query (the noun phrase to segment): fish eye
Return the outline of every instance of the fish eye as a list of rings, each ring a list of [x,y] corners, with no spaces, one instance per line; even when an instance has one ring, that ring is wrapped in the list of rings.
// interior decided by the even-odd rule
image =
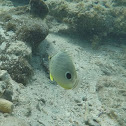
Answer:
[[[66,73],[65,75],[67,79],[71,79],[71,73],[67,72]]]

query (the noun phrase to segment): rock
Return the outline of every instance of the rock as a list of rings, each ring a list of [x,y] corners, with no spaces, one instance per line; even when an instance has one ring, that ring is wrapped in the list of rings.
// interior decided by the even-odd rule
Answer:
[[[15,80],[17,82],[24,84],[26,84],[27,83],[29,78],[32,74],[33,72],[32,73],[32,68],[31,66],[25,58],[21,57],[12,57],[10,56],[9,58],[9,55],[2,55],[1,57],[0,55],[1,64],[0,69],[5,70],[7,70],[10,75],[14,81]]]
[[[59,0],[60,1],[54,1],[48,2],[47,0],[47,5],[49,6],[50,10],[50,15],[54,16],[58,21],[65,23],[69,25],[69,29],[66,29],[70,32],[79,34],[80,36],[91,35],[98,34],[102,32],[108,31],[109,27],[108,21],[111,21],[108,15],[108,9],[107,11],[100,1],[98,4],[93,4],[93,0],[92,3],[87,1],[83,1],[71,2]],[[105,15],[107,16],[102,16]]]
[[[6,25],[6,31],[16,31],[16,25],[10,22],[9,21]]]
[[[29,108],[26,108],[26,110],[24,114],[27,118],[28,117],[31,116],[32,112],[32,111],[31,107],[27,107]]]
[[[30,0],[10,0],[12,1],[14,6],[21,5],[28,4]]]
[[[32,15],[37,16],[43,18],[48,14],[49,10],[47,6],[43,0],[30,0],[30,10],[31,14],[34,14]]]
[[[13,90],[12,86],[10,82],[10,76],[7,72],[7,71],[4,70],[0,70],[0,99],[1,97],[6,99],[10,101],[12,101]]]
[[[6,99],[10,101],[12,101],[12,99],[13,91],[11,89],[7,89],[5,90],[4,90],[2,98]]]
[[[5,39],[1,34],[0,36],[0,43],[1,45],[3,41],[4,43]]]
[[[48,28],[46,24],[46,23],[43,22],[39,20],[35,19],[35,20],[33,19],[32,21],[28,21],[23,25],[21,26],[17,32],[17,37],[18,39],[28,43],[32,48],[34,51],[35,49],[36,48],[37,48],[39,44],[43,41],[48,34]]]
[[[0,21],[6,23],[3,23],[2,27],[3,29],[1,30],[5,31],[5,34],[3,34],[4,32],[0,35],[0,69],[5,70],[7,70],[10,75],[12,78],[14,80],[19,83],[26,84],[33,73],[32,68],[32,67],[30,64],[33,51],[34,52],[36,52],[38,46],[45,38],[48,34],[48,27],[44,21],[40,18],[33,18],[29,13],[28,6],[23,6],[19,7],[16,7],[12,9],[8,12],[4,13],[1,15],[0,16]],[[11,15],[15,15],[14,17]],[[7,35],[9,36],[6,37],[6,34]],[[11,32],[7,32],[10,31],[11,29]],[[7,38],[2,37],[4,36]]]
[[[27,84],[28,80],[33,73],[32,68],[31,66],[25,58],[21,57],[20,57],[17,59],[11,60],[8,65],[7,68],[9,74],[11,75],[12,79],[14,79],[16,82],[24,84],[24,85]]]
[[[87,97],[82,97],[82,101],[87,101]]]
[[[98,1],[92,0],[92,2],[91,2],[87,0],[81,1],[83,0],[76,0],[69,1],[57,0],[55,1],[51,0],[51,3],[50,0],[49,0],[46,2],[49,7],[50,11],[50,15],[54,16],[57,21],[57,22],[61,22],[69,25],[69,29],[66,29],[66,34],[68,30],[71,34],[75,33],[78,34],[84,38],[88,36],[90,37],[94,35],[106,36],[106,38],[109,34],[111,35],[115,35],[114,38],[117,35],[125,37],[126,35],[126,21],[125,23],[126,17],[126,1],[124,0],[116,0],[108,1],[102,0],[104,1],[96,0]],[[51,19],[50,25],[51,23],[53,24]]]
[[[11,113],[13,110],[13,103],[7,100],[3,99],[0,98],[0,111],[4,113]]]
[[[12,78],[13,79],[17,82],[25,84],[27,83],[28,79],[32,74],[32,68],[30,64],[29,63],[32,55],[32,51],[30,47],[25,43],[21,41],[14,41],[13,39],[13,42],[3,42],[1,46],[0,47],[1,51],[0,58],[0,69],[5,70],[9,71],[8,72]]]
[[[4,70],[0,70],[0,81],[3,81],[8,82],[8,81],[10,77],[11,76],[7,73],[8,72]]]
[[[85,124],[89,126],[101,126],[98,122],[93,120],[94,119],[91,119],[85,122]]]
[[[6,51],[8,55],[9,54],[13,54],[11,55],[15,54],[17,56],[22,56],[28,60],[29,62],[32,56],[32,50],[31,49],[27,44],[22,41],[14,41],[16,42],[12,42],[9,46]]]
[[[0,98],[3,98],[10,101],[14,101],[17,100],[18,94],[19,96],[18,90],[20,90],[20,88],[19,84],[18,84],[13,80],[12,80],[10,76],[6,70],[0,70]]]

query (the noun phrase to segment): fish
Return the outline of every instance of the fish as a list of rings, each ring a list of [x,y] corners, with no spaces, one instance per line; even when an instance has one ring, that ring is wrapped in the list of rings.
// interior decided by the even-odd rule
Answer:
[[[61,51],[57,53],[53,56],[49,58],[49,64],[50,78],[52,82],[53,80],[58,84],[65,89],[73,89],[78,85],[78,81],[77,74],[76,70],[71,58],[68,54],[68,53],[64,51]]]

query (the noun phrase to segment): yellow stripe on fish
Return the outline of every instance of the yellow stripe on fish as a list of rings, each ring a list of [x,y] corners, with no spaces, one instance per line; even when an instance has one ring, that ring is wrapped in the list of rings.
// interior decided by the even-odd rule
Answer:
[[[66,89],[72,89],[76,87],[78,83],[77,74],[73,63],[69,55],[65,52],[62,52],[62,51],[58,53],[50,58],[49,66],[50,74],[50,78],[53,82],[53,79],[62,87]]]

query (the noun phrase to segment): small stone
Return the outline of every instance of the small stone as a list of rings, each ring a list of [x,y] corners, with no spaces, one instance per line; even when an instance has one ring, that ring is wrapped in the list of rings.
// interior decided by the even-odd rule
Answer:
[[[3,98],[7,100],[12,101],[12,97],[13,93],[11,90],[7,89],[6,89],[3,94]]]
[[[82,98],[83,101],[87,101],[87,98],[85,97]]]
[[[31,115],[32,111],[30,107],[28,108],[27,109],[25,113],[25,116],[29,117]]]
[[[40,112],[42,110],[44,105],[45,105],[46,101],[42,98],[40,100],[39,98],[37,105],[36,106],[36,110],[37,108]]]
[[[14,107],[12,102],[9,101],[5,99],[0,98],[0,111],[4,113],[11,113],[12,112]]]
[[[46,102],[45,99],[42,98],[38,101],[42,101],[45,105]]]
[[[83,106],[83,104],[81,103],[76,104],[79,106]]]
[[[79,99],[75,99],[73,100],[77,103],[78,103],[82,102],[78,100]]]

